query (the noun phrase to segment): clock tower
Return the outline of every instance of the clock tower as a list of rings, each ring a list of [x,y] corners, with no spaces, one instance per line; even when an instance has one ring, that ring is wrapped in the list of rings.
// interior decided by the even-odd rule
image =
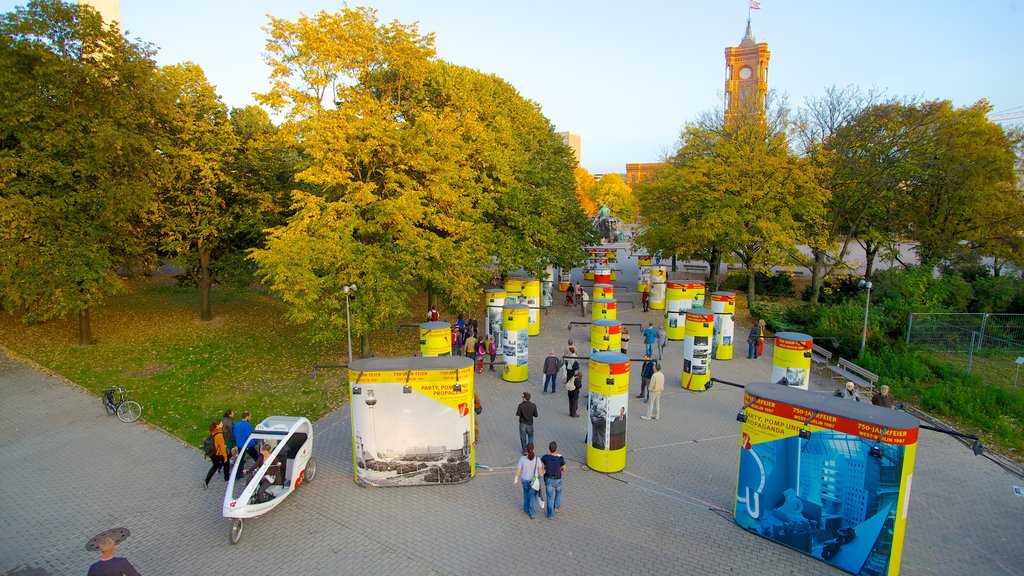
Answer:
[[[748,17],[746,32],[738,47],[725,47],[726,78],[725,85],[725,119],[728,123],[735,115],[742,114],[746,111],[755,111],[763,117],[765,110],[768,87],[767,77],[770,54],[767,43],[757,43],[752,33],[751,22]]]

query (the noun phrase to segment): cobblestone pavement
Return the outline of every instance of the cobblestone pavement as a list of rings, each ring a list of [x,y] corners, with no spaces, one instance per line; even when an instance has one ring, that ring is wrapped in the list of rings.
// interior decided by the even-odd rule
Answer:
[[[722,384],[700,394],[679,389],[682,343],[670,342],[664,364],[668,382],[659,421],[639,420],[644,404],[630,398],[627,467],[622,473],[605,475],[583,469],[585,418],[571,419],[562,383],[556,395],[541,395],[540,366],[549,348],[561,353],[567,337],[586,342],[590,333],[581,326],[567,333],[567,323],[580,317],[559,302],[542,319],[542,335],[530,339],[530,382],[517,384],[500,381],[499,372],[485,372],[476,383],[484,405],[477,461],[491,467],[466,484],[439,487],[359,488],[352,480],[350,423],[347,405],[316,422],[315,452],[319,466],[318,477],[265,517],[247,523],[239,545],[228,544],[228,521],[219,517],[223,482],[216,478],[208,491],[200,485],[208,466],[198,450],[141,423],[125,424],[104,415],[98,400],[60,378],[47,375],[0,355],[0,484],[4,490],[0,511],[6,530],[0,542],[0,575],[84,574],[97,555],[83,550],[87,538],[102,530],[126,525],[133,535],[117,549],[148,575],[271,574],[385,574],[389,575],[478,574],[841,574],[824,564],[739,529],[730,518],[739,450],[736,417],[742,391]],[[1024,572],[1024,551],[1021,546],[1024,499],[1013,495],[1012,486],[1024,483],[943,434],[921,432],[905,544],[902,574],[1012,575]],[[519,447],[514,409],[523,390],[531,390],[539,407],[536,436],[539,447],[555,439],[571,465],[565,476],[563,510],[553,521],[528,519],[521,511],[521,489],[512,483]],[[767,357],[748,361],[739,349],[735,360],[712,363],[713,376],[742,384],[767,379],[771,369],[770,346]],[[631,322],[660,320],[660,312],[643,313],[623,305],[619,317]],[[831,391],[833,384],[818,374],[813,387]],[[632,343],[633,356],[643,349],[638,333]],[[640,379],[635,369],[630,390],[637,393]],[[618,296],[623,303],[633,296],[621,290]],[[625,273],[636,261],[620,263]]]

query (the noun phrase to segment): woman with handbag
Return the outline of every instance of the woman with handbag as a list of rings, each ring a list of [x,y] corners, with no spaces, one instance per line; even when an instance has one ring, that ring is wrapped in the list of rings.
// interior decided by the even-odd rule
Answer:
[[[527,513],[532,520],[536,515],[535,500],[538,496],[538,492],[540,488],[540,477],[544,472],[539,458],[535,456],[533,443],[529,443],[526,448],[528,452],[520,457],[516,468],[514,486],[521,484],[523,491],[523,511]]]

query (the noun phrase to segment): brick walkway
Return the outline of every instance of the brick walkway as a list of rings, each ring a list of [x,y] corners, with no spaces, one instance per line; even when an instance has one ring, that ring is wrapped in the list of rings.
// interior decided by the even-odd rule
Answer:
[[[207,466],[199,451],[142,424],[126,424],[105,416],[97,399],[56,377],[45,375],[0,355],[0,483],[4,490],[0,510],[6,529],[0,544],[0,575],[84,574],[98,554],[83,551],[84,542],[98,531],[123,525],[131,529],[132,537],[118,548],[146,575],[273,574],[507,574],[525,571],[541,574],[841,574],[824,564],[741,530],[730,519],[738,456],[738,426],[734,417],[741,403],[741,390],[722,385],[700,395],[679,389],[682,343],[670,342],[664,364],[668,382],[659,421],[639,420],[644,405],[630,399],[627,470],[610,476],[583,470],[585,418],[571,420],[562,383],[556,395],[540,395],[540,366],[549,348],[562,352],[567,336],[586,342],[590,330],[565,331],[567,323],[580,317],[558,304],[542,320],[542,334],[530,340],[531,383],[513,385],[486,371],[476,383],[484,405],[477,461],[492,467],[464,485],[364,490],[353,483],[349,416],[347,405],[316,423],[315,452],[319,465],[318,478],[264,518],[247,522],[241,544],[228,544],[228,521],[220,518],[221,480],[214,479],[208,492],[201,485]],[[1013,496],[1012,487],[1024,483],[944,435],[923,431],[920,439],[905,544],[902,574],[1011,575],[1024,571],[1024,552],[1020,540],[1024,518],[1024,498]],[[514,410],[523,389],[532,390],[539,407],[536,435],[538,446],[555,439],[572,466],[565,476],[564,509],[553,522],[528,519],[521,511],[521,489],[511,483],[519,448]],[[770,348],[767,358],[712,363],[712,375],[741,384],[768,378],[771,368]],[[659,320],[660,312],[643,313],[622,305],[619,317],[632,322]],[[643,349],[638,333],[631,344],[634,358]],[[833,390],[831,382],[815,379],[816,389]],[[631,389],[635,395],[640,377],[634,373]]]

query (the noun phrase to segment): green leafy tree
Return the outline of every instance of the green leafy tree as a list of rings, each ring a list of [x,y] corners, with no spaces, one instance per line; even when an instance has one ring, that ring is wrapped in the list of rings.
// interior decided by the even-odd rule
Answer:
[[[20,312],[25,321],[40,321],[75,314],[79,317],[79,342],[92,343],[89,309],[123,288],[122,275],[150,268],[154,258],[155,193],[160,163],[153,143],[159,130],[154,121],[160,111],[151,47],[126,41],[113,26],[104,27],[100,14],[88,7],[41,0],[0,16],[0,161],[0,298],[5,309]]]
[[[606,205],[612,215],[620,219],[624,222],[631,222],[635,220],[639,211],[639,204],[631,189],[619,174],[611,173],[602,176],[589,192],[590,197],[596,206]]]

